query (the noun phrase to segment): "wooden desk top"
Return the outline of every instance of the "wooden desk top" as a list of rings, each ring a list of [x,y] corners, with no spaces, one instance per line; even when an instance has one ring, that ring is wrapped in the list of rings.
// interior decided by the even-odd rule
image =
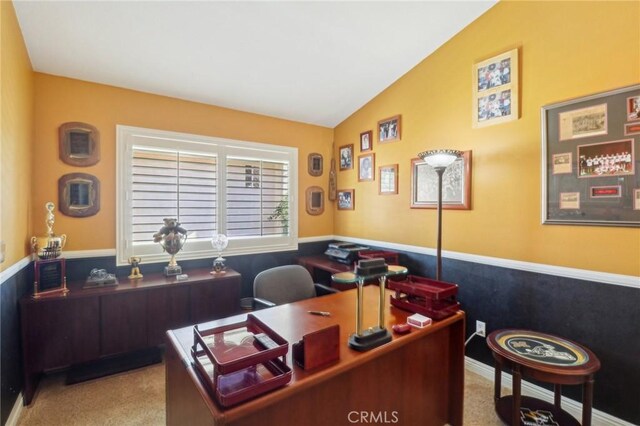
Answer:
[[[161,273],[156,273],[144,274],[143,278],[133,280],[126,277],[118,277],[119,284],[116,286],[98,287],[83,289],[85,280],[68,283],[67,286],[70,291],[66,296],[60,295],[52,295],[34,299],[30,296],[24,296],[23,301],[37,303],[48,301],[81,297],[93,297],[108,294],[119,294],[123,292],[144,290],[168,285],[175,286],[189,285],[200,282],[216,280],[224,280],[228,279],[239,278],[240,274],[234,270],[227,268],[225,274],[211,274],[208,268],[197,269],[183,271],[188,275],[188,279],[178,281],[175,276],[168,277]]]
[[[529,330],[507,329],[493,331],[487,338],[487,343],[490,349],[498,356],[533,370],[551,375],[564,376],[587,376],[599,370],[600,362],[594,353],[587,348],[577,343],[561,337]]]
[[[358,352],[349,348],[347,344],[349,336],[355,332],[355,306],[356,292],[353,290],[252,312],[291,344],[298,342],[306,334],[336,324],[340,325],[340,360],[334,364],[314,370],[306,371],[293,364],[291,356],[291,347],[287,355],[287,365],[292,366],[293,374],[291,382],[286,386],[267,394],[234,407],[223,409],[210,398],[206,398],[210,410],[216,419],[224,417],[228,422],[239,418],[288,397],[301,390],[357,367],[373,359],[464,319],[463,311],[423,329],[412,328],[411,333],[404,335],[393,334],[392,342],[366,352]],[[169,341],[175,348],[185,364],[191,366],[192,360],[190,349],[193,343],[193,327],[186,327],[181,329],[168,331],[167,336]],[[379,289],[371,286],[364,288],[364,327],[376,326],[378,319],[377,308]],[[392,292],[387,292],[385,317],[387,327],[390,331],[393,324],[405,322],[410,313],[391,306],[388,299]],[[199,325],[201,331],[212,327],[244,321],[244,314]],[[308,314],[309,310],[329,311],[331,316],[325,317]],[[208,395],[206,388],[200,383],[195,383],[203,395]]]

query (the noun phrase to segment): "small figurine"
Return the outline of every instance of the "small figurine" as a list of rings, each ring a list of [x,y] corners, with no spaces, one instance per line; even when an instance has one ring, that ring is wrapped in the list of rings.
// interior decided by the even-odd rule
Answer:
[[[133,256],[129,258],[129,262],[132,266],[131,274],[127,277],[130,279],[138,279],[143,277],[144,276],[140,273],[139,264],[141,262],[141,258],[137,256]]]

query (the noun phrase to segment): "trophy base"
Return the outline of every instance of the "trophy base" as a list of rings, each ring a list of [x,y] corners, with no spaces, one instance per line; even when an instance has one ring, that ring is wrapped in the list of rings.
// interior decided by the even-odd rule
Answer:
[[[355,350],[362,352],[369,350],[387,343],[391,341],[392,337],[388,330],[377,328],[365,330],[362,335],[352,334],[349,338],[349,347]]]
[[[164,275],[167,276],[174,276],[182,274],[182,267],[178,265],[172,267],[170,266],[165,266],[164,271]]]

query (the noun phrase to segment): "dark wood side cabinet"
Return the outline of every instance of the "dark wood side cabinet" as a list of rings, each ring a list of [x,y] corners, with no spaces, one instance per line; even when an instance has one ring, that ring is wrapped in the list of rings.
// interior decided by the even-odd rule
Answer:
[[[82,289],[83,281],[67,285],[70,291],[66,296],[54,296],[37,299],[26,297],[20,301],[24,380],[23,400],[25,405],[31,402],[42,372],[162,344],[166,330],[178,328],[190,324],[213,320],[240,313],[241,275],[230,269],[223,274],[211,275],[208,269],[188,271],[189,279],[182,281],[159,274],[148,274],[138,280],[122,279],[117,287]]]

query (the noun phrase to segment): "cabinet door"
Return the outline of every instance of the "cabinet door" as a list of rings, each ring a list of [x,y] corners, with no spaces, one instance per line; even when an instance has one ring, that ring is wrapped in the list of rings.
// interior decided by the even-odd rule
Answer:
[[[239,276],[226,279],[219,278],[208,281],[193,284],[191,288],[191,323],[196,324],[222,318],[240,313],[241,278]]]
[[[138,291],[121,294],[101,296],[101,355],[108,355],[122,353],[147,347],[147,317],[146,313],[147,301],[147,293],[143,291]]]
[[[24,348],[26,367],[28,371],[40,371],[52,368],[65,366],[94,359],[99,356],[99,299],[94,298],[47,300],[26,303],[22,305]]]
[[[190,324],[189,303],[189,286],[182,286],[171,288],[163,288],[149,291],[147,301],[147,317],[148,339],[148,346],[154,346],[164,343],[164,335],[167,330],[174,329],[186,326]]]

